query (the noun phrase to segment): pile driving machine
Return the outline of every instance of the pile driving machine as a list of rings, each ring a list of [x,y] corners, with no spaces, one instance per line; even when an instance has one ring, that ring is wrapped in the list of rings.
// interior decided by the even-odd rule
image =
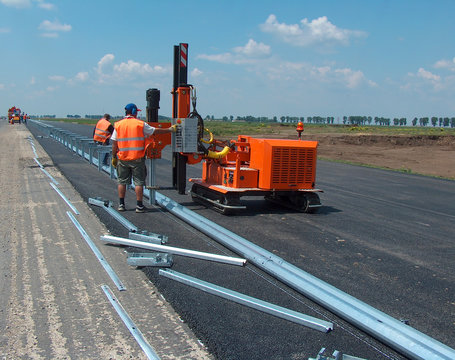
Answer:
[[[187,83],[187,58],[188,44],[181,44],[174,47],[173,119],[171,123],[158,123],[159,93],[158,89],[147,89],[147,121],[153,126],[167,127],[177,123],[178,129],[174,137],[169,134],[155,136],[147,148],[146,154],[148,159],[160,158],[162,148],[172,143],[173,157],[173,186],[183,195],[186,188],[186,165],[203,162],[202,177],[188,180],[193,183],[190,193],[193,199],[226,214],[245,207],[239,199],[244,196],[262,196],[267,199],[303,212],[313,212],[322,206],[318,194],[321,190],[315,188],[317,153],[318,141],[302,141],[300,137],[304,125],[299,123],[297,127],[298,138],[294,140],[256,138],[240,134],[236,140],[224,141],[216,140],[204,125],[203,120],[196,110],[196,89]],[[146,185],[154,189],[153,179]],[[149,164],[148,168],[153,169],[153,164]]]

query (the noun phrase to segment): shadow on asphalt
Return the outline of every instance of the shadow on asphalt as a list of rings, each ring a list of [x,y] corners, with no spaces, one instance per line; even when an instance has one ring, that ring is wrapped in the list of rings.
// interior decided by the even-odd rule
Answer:
[[[330,215],[328,214],[343,212],[341,210],[331,206],[323,206],[314,213],[305,213],[277,204],[271,203],[262,199],[255,200],[242,200],[242,205],[246,205],[246,209],[233,211],[232,213],[224,214],[224,216],[249,217],[254,217],[259,214],[266,215],[279,215],[300,214],[303,216],[307,216]],[[209,209],[209,207],[199,203],[191,201],[184,202],[180,202],[180,205],[187,207],[196,212],[201,209]],[[212,211],[217,212],[216,210],[212,209]]]

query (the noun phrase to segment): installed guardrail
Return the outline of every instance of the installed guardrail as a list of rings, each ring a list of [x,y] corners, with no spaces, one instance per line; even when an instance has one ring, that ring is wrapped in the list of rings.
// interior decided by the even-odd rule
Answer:
[[[103,165],[99,159],[103,158],[105,154],[109,154],[111,159],[112,148],[108,146],[99,145],[94,143],[93,139],[85,136],[79,135],[63,129],[49,125],[37,120],[29,120],[29,123],[38,126],[50,137],[56,140],[73,152],[85,159],[89,161],[89,163],[97,167],[99,171],[103,171],[109,174],[111,179],[116,179],[116,171],[109,160],[107,165]]]

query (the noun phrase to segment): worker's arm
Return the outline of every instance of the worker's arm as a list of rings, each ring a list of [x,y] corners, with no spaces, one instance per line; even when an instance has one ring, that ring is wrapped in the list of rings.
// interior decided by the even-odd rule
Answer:
[[[117,157],[118,150],[117,133],[114,128],[114,130],[111,137],[112,143],[112,157],[115,158]]]
[[[154,134],[163,134],[175,132],[172,127],[168,127],[170,128],[155,128]]]
[[[158,134],[156,135],[162,134],[171,133],[176,131],[177,125],[172,125],[171,127],[167,128],[156,128],[152,127],[147,124],[145,124],[144,129],[144,133],[146,136],[150,136],[153,134]],[[149,130],[152,129],[153,129],[153,131]]]
[[[115,140],[113,140],[112,143],[112,157],[117,157],[118,149],[118,142]]]
[[[112,158],[111,162],[113,167],[116,168],[117,168],[118,162],[117,156],[118,150],[118,144],[117,140],[113,140],[112,147]]]

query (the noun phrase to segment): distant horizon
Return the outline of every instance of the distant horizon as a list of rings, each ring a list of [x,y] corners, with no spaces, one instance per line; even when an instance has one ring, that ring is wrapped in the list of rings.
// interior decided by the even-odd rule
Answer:
[[[371,118],[371,123],[366,124],[369,126],[404,126],[413,127],[418,126],[431,127],[442,127],[455,128],[455,116],[451,117],[424,116],[408,118],[404,117],[380,117],[361,115],[363,116],[355,115],[349,115],[351,116],[335,117],[312,116],[304,117],[289,116],[293,119],[289,121],[281,121],[280,117],[277,117],[277,121],[273,121],[273,117],[265,121],[256,121],[259,122],[294,123],[296,123],[303,118],[303,122],[309,123],[308,118],[314,119],[312,118],[319,117],[325,119],[330,118],[334,118],[334,122],[330,124],[331,125],[345,125],[344,118],[355,117],[360,117]],[[40,119],[52,118],[59,119],[70,119],[73,117],[58,117],[53,114],[45,114],[43,115],[31,114],[30,117]],[[214,118],[207,119],[210,115],[202,118],[205,120],[233,122],[239,121],[254,122],[254,121],[243,120],[236,117],[231,121],[228,117],[228,120],[223,120],[223,118]],[[104,115],[90,114],[85,114],[91,117],[87,117],[80,115],[79,119],[84,120],[96,120],[97,116],[101,118]],[[415,126],[411,124],[414,119],[420,120],[421,119],[428,119],[427,125],[420,125],[418,122]],[[382,119],[391,121],[390,125],[379,125],[375,123],[375,119]],[[393,120],[405,119],[408,123],[404,125],[397,125],[393,124]],[[441,119],[448,119],[450,124],[439,126],[439,121]],[[113,119],[120,119],[124,117],[124,115],[116,115],[110,114]],[[434,117],[438,120],[438,125],[433,126],[431,121]],[[159,119],[172,119],[172,117],[163,115],[159,115]],[[317,123],[320,125],[330,125],[328,124],[324,122],[322,123]],[[145,120],[145,116],[138,116],[143,120]],[[69,115],[72,116],[78,115],[79,114]],[[263,117],[255,117],[259,119]]]

